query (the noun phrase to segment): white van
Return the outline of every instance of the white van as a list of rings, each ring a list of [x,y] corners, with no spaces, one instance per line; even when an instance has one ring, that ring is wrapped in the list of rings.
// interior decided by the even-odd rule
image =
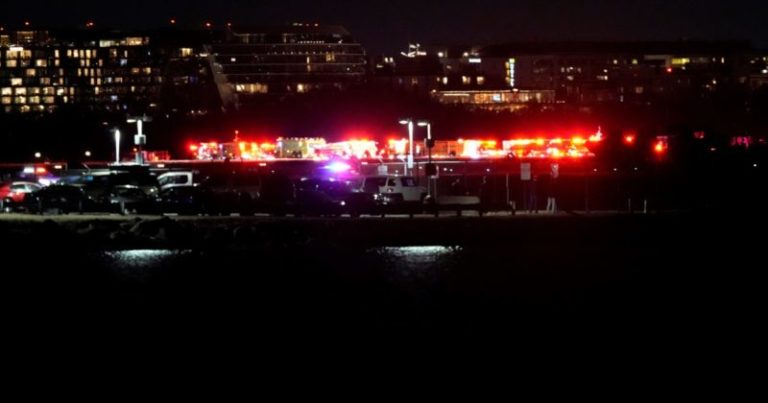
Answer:
[[[376,195],[378,195],[379,199],[387,204],[400,202],[411,203],[421,203],[428,192],[425,187],[419,186],[415,178],[406,176],[369,176],[363,178],[359,187],[359,191]]]
[[[194,178],[195,180],[195,172],[191,171],[172,171],[158,176],[158,183],[162,192],[168,189],[179,187],[191,187],[195,185]]]

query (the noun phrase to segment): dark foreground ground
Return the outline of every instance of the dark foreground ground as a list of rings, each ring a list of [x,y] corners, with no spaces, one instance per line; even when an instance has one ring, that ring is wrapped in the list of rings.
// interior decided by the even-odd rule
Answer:
[[[721,355],[746,356],[756,354],[764,333],[766,216],[736,212],[722,215],[624,215],[435,219],[294,220],[290,219],[126,220],[0,221],[5,334],[17,342],[32,345],[31,353],[98,348],[106,352],[155,349],[163,351],[214,352],[237,355],[280,350],[332,352],[353,346],[360,351],[381,350],[399,344],[416,350],[437,349],[449,355],[461,346],[479,350],[501,345],[529,353],[532,349],[577,351],[589,355],[598,351],[630,351],[634,354],[685,354],[705,361]]]

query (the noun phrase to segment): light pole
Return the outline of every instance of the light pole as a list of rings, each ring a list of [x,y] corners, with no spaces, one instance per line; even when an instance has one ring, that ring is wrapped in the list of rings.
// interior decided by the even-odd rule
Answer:
[[[432,150],[434,146],[434,142],[432,138],[431,125],[431,121],[423,120],[418,122],[418,127],[427,127],[427,140],[426,145],[428,152],[428,163],[426,173],[427,177],[428,191],[428,195],[431,199],[433,195],[432,193],[433,181],[432,181],[435,171],[432,160]]]
[[[400,125],[407,125],[409,134],[409,152],[407,162],[407,168],[411,174],[414,168],[414,123],[413,119],[404,119],[400,121]]]
[[[119,129],[115,129],[114,133],[115,145],[116,154],[115,155],[115,164],[119,165],[120,163],[120,146],[121,134]]]
[[[146,136],[143,132],[143,126],[144,122],[150,122],[153,120],[149,117],[145,116],[139,117],[129,117],[127,120],[128,123],[137,123],[137,133],[134,137],[134,143],[138,148],[136,156],[136,163],[140,165],[144,165],[144,157],[142,148],[147,144]]]

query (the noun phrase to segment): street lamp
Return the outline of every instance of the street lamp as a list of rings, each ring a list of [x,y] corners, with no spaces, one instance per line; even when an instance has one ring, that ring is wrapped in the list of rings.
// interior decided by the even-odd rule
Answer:
[[[36,159],[40,159],[42,156],[43,155],[39,152],[36,152],[34,155],[34,156]]]
[[[120,164],[120,146],[121,134],[119,129],[115,129],[114,133],[115,147],[116,152],[115,157],[115,162],[116,164]]]
[[[143,132],[143,126],[144,122],[151,122],[152,118],[145,116],[139,117],[129,117],[127,120],[128,123],[137,123],[137,133],[134,137],[134,145],[136,145],[138,149],[136,155],[136,163],[140,165],[144,165],[144,157],[142,148],[147,144],[146,136]]]
[[[407,169],[411,172],[414,168],[414,123],[412,119],[404,119],[399,122],[402,125],[407,125],[409,134],[409,151],[407,163]]]
[[[87,150],[86,150],[84,154],[86,158],[87,156],[89,159],[92,155],[91,151]]]
[[[431,122],[426,120],[422,120],[418,122],[418,127],[427,127],[427,136],[426,147],[428,151],[428,163],[426,173],[427,177],[428,191],[428,195],[431,201],[432,196],[433,178],[436,174],[436,170],[433,165],[432,156],[432,150],[434,146],[434,140],[432,139]]]

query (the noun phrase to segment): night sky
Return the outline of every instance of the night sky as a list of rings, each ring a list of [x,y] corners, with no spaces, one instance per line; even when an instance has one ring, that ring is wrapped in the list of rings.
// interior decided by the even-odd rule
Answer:
[[[751,39],[758,46],[768,48],[768,24],[765,17],[768,6],[764,0],[483,0],[457,1],[417,0],[346,1],[336,0],[131,0],[121,1],[99,0],[6,1],[0,21],[4,26],[15,26],[28,19],[38,26],[82,25],[91,18],[101,27],[132,28],[151,28],[165,24],[173,16],[181,23],[198,26],[207,19],[220,24],[230,20],[236,25],[279,24],[300,21],[345,25],[373,53],[403,50],[408,42],[473,44],[518,40],[622,40],[687,39]]]

